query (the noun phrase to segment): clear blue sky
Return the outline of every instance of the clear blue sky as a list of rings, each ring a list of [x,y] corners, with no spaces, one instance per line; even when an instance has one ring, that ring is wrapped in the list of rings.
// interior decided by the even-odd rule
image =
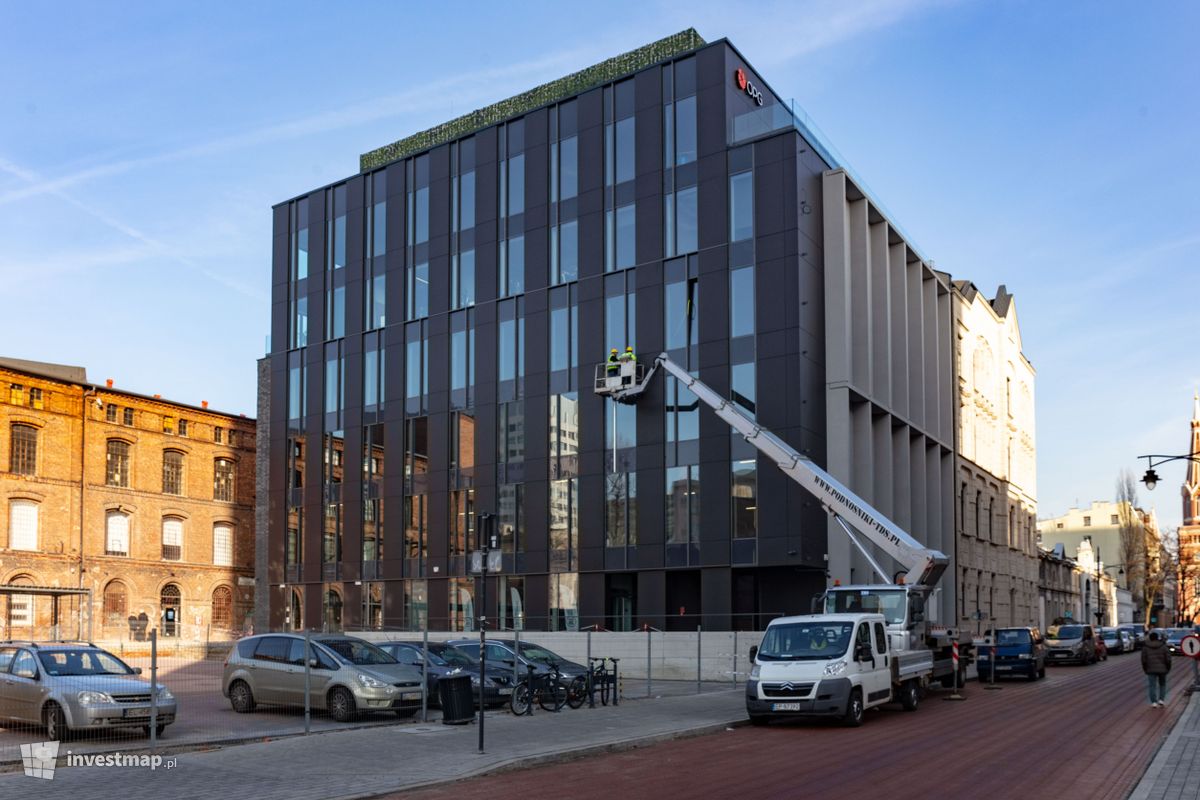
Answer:
[[[93,381],[113,377],[121,387],[248,414],[255,412],[255,359],[262,354],[268,326],[271,204],[356,172],[359,153],[691,25],[709,40],[729,37],[780,93],[804,106],[938,268],[972,280],[990,296],[1002,282],[1015,296],[1027,354],[1036,368],[1040,516],[1111,496],[1119,469],[1142,470],[1136,454],[1185,451],[1193,390],[1200,382],[1200,93],[1197,64],[1200,5],[1192,3],[887,2],[659,3],[246,3],[6,4],[0,33],[0,268],[5,290],[6,355],[86,366]],[[1169,526],[1179,523],[1182,467],[1174,466],[1154,494],[1140,493]]]

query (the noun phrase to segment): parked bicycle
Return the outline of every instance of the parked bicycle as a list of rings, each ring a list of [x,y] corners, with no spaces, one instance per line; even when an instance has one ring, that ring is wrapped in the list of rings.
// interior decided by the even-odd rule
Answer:
[[[510,707],[515,715],[532,714],[532,705],[535,700],[544,711],[560,711],[565,704],[577,710],[586,698],[586,685],[582,677],[577,677],[568,684],[564,682],[557,662],[548,662],[549,671],[541,675],[535,675],[530,665],[528,676],[516,685],[510,699]]]
[[[610,696],[612,697],[615,705],[617,701],[616,670],[618,659],[605,657],[590,657],[589,662],[598,662],[598,666],[589,665],[589,694],[592,698],[592,705],[597,694],[602,705],[608,705]],[[613,669],[609,670],[607,664],[610,659],[613,663]]]

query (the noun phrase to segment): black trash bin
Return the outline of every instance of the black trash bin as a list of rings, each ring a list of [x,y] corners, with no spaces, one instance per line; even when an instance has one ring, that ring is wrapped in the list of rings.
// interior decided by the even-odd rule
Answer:
[[[437,683],[443,724],[465,724],[472,721],[474,717],[474,695],[470,675],[461,675],[440,677]]]

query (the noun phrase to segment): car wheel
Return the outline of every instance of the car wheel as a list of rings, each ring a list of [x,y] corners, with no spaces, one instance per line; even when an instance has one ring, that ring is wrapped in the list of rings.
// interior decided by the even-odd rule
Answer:
[[[761,727],[768,725],[770,721],[770,717],[766,715],[756,714],[749,714],[749,721],[752,726]]]
[[[158,738],[161,738],[166,728],[166,724],[158,724],[155,731]],[[143,731],[146,737],[149,738],[151,734],[151,726],[144,726]]]
[[[900,691],[900,700],[902,707],[905,711],[912,712],[917,710],[919,701],[919,687],[916,680],[910,680],[905,682]]]
[[[842,721],[843,725],[850,727],[858,727],[862,725],[865,713],[862,697],[861,690],[855,687],[851,692]]]
[[[67,741],[71,734],[61,707],[54,703],[49,703],[46,708],[43,717],[46,730],[46,736],[49,741]]]
[[[256,703],[249,685],[243,681],[239,680],[232,684],[229,691],[231,705],[236,713],[249,713],[255,710]]]
[[[355,703],[352,694],[345,688],[337,687],[330,694],[328,700],[328,709],[332,718],[339,723],[350,721],[355,713]]]

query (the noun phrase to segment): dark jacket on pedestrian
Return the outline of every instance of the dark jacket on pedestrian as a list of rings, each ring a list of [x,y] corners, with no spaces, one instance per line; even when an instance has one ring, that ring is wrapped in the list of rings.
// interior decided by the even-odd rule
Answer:
[[[1165,641],[1161,639],[1147,639],[1141,651],[1141,663],[1144,673],[1151,675],[1165,675],[1169,673],[1171,666],[1171,655]]]

